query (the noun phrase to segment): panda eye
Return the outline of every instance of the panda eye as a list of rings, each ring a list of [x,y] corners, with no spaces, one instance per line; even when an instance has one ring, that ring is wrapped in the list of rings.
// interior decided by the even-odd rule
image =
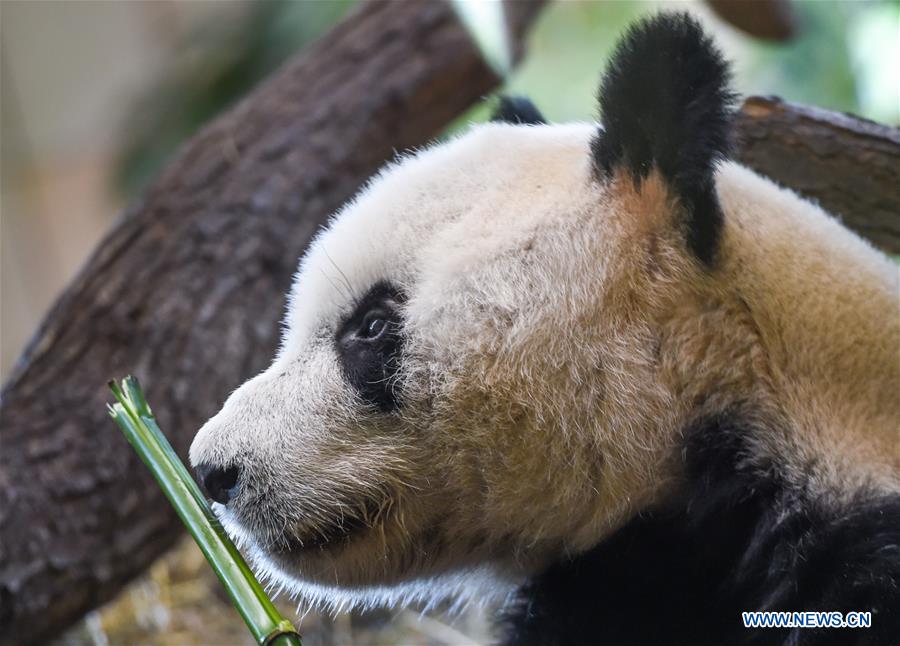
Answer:
[[[379,412],[390,413],[401,405],[397,376],[400,372],[402,364],[403,328],[403,311],[401,306],[406,301],[403,293],[390,283],[378,282],[355,305],[354,310],[343,319],[336,331],[335,348],[344,377],[349,385],[357,391],[364,402],[376,408]]]
[[[359,331],[358,336],[364,339],[376,339],[383,334],[387,327],[387,322],[382,312],[372,312],[365,317]]]

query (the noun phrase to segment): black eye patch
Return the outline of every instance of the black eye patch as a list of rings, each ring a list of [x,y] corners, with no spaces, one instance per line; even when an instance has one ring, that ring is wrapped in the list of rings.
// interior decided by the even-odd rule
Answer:
[[[386,282],[379,282],[372,287],[338,328],[335,340],[337,353],[345,378],[365,401],[384,413],[392,412],[400,406],[396,383],[396,377],[399,371],[402,346],[402,325],[401,308],[404,298],[399,289]]]

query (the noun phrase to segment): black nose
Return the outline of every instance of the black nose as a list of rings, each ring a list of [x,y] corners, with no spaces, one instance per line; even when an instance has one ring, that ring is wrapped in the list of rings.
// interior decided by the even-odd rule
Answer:
[[[210,498],[218,503],[226,504],[237,494],[240,471],[238,466],[220,467],[202,463],[195,468],[199,482]]]

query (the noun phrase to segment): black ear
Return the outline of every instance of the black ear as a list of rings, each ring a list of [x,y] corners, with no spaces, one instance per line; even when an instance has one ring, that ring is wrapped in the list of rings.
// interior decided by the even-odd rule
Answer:
[[[547,123],[546,119],[541,114],[533,103],[528,99],[524,97],[500,96],[499,102],[491,117],[491,121],[496,122],[503,122],[512,124],[533,125],[541,125]]]
[[[600,118],[604,128],[595,136],[591,146],[595,170],[599,179],[609,179],[617,169],[623,169],[639,184],[655,167],[678,199],[686,217],[685,230],[689,248],[707,265],[714,259],[723,218],[715,190],[714,175],[716,163],[727,157],[730,148],[733,95],[729,89],[730,71],[720,52],[694,19],[683,13],[664,13],[633,25],[619,43],[608,66],[599,91]]]

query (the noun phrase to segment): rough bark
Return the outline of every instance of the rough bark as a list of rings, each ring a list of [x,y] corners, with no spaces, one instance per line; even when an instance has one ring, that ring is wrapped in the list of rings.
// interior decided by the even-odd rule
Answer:
[[[4,390],[0,434],[0,643],[37,642],[54,635],[91,608],[108,599],[167,548],[179,534],[180,525],[154,483],[105,413],[107,379],[129,373],[142,377],[161,424],[183,457],[195,430],[239,383],[264,367],[275,350],[285,294],[299,255],[319,225],[395,152],[424,143],[498,83],[447,4],[425,0],[364,3],[329,34],[292,61],[244,100],[198,134],[106,237],[81,273],[52,309]],[[507,4],[516,50],[543,0]]]
[[[738,157],[741,162],[803,195],[815,200],[824,208],[842,220],[844,224],[887,252],[900,254],[900,129],[876,123],[850,115],[789,103],[774,97],[750,97],[745,101],[738,118]]]

